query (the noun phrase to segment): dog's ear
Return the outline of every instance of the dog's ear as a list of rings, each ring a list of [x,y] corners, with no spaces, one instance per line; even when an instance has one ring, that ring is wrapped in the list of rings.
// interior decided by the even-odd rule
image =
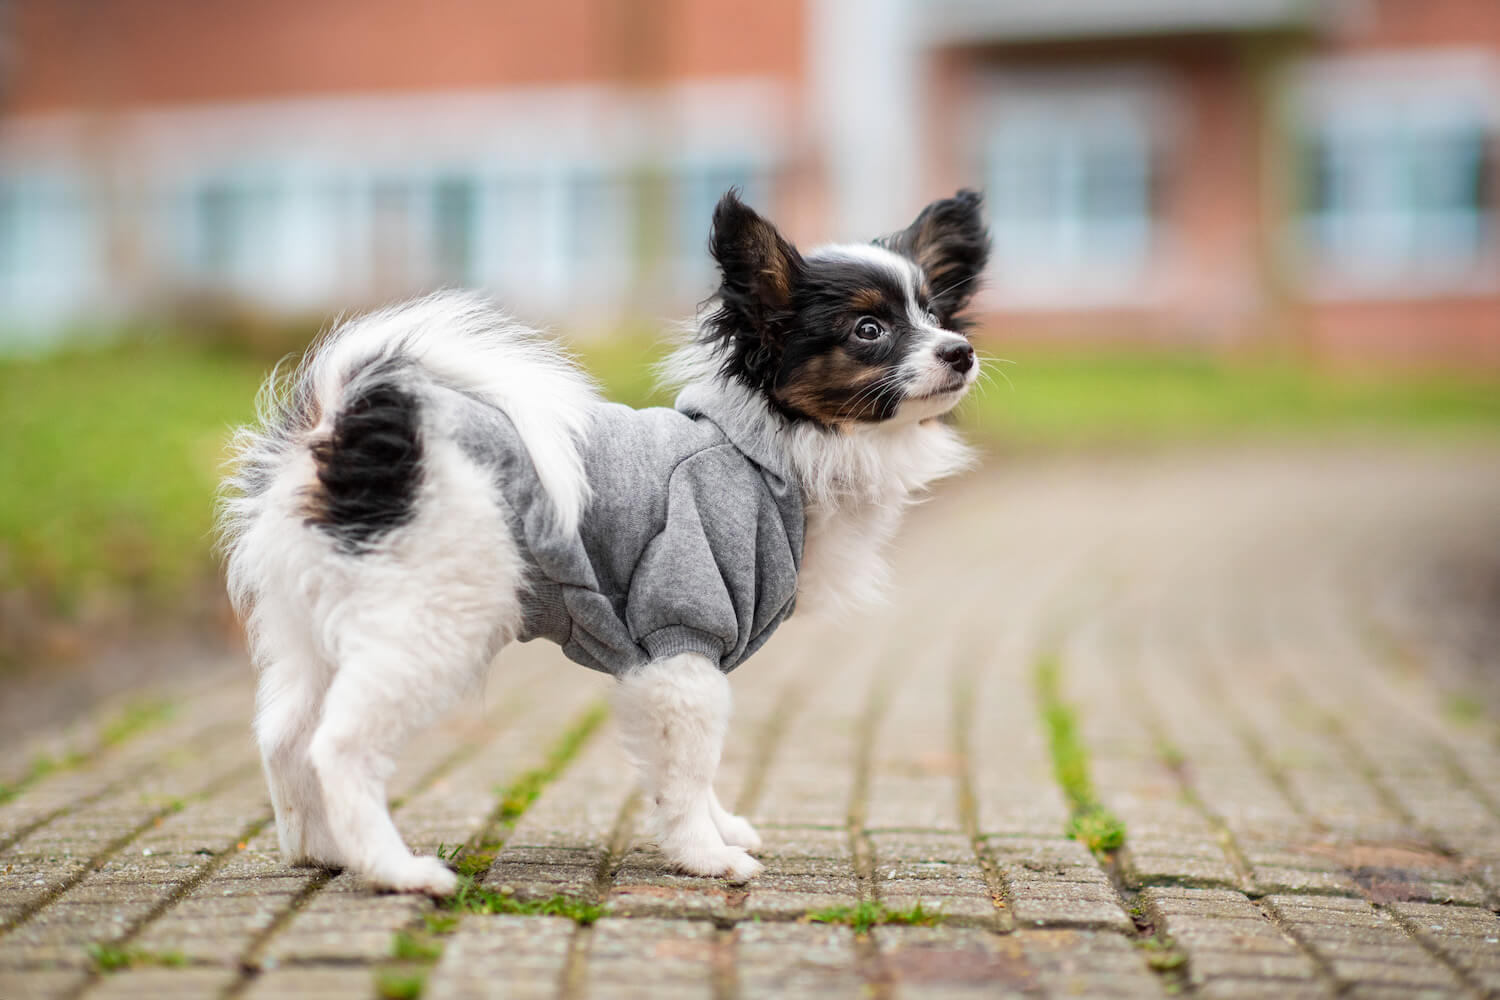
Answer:
[[[961,314],[975,293],[989,257],[990,241],[983,217],[981,194],[971,190],[961,190],[955,196],[934,202],[926,207],[908,228],[883,238],[878,243],[913,260],[923,271],[930,287],[934,309],[947,328],[961,330],[968,325]]]
[[[720,199],[713,216],[710,249],[722,276],[717,296],[719,306],[704,325],[704,339],[720,342],[725,353],[723,368],[726,374],[736,374],[758,386],[766,385],[775,372],[782,345],[792,325],[792,295],[804,267],[800,254],[769,222],[744,203],[733,189]]]

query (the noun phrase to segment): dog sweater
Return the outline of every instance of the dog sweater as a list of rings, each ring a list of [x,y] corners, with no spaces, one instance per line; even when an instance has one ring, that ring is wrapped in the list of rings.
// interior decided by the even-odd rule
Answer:
[[[460,446],[492,471],[528,568],[520,641],[544,637],[558,643],[567,657],[587,667],[617,675],[645,662],[687,652],[703,654],[727,673],[760,647],[793,610],[803,546],[804,514],[801,494],[782,457],[754,418],[743,413],[718,386],[694,385],[683,391],[673,408],[633,409],[613,403],[596,403],[582,454],[591,496],[577,530],[563,532],[513,424],[498,411],[474,402],[489,418],[476,420],[472,409],[457,421]]]

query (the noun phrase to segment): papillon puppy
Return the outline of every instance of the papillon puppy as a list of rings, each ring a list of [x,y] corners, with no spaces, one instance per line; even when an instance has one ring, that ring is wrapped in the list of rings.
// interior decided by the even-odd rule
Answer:
[[[449,895],[458,882],[444,862],[409,851],[388,814],[384,786],[404,741],[468,691],[507,642],[551,638],[571,660],[616,676],[616,718],[651,805],[650,829],[667,860],[685,872],[742,881],[758,873],[756,830],[721,806],[712,788],[731,707],[726,673],[755,651],[795,608],[859,606],[879,593],[883,548],[913,495],[967,464],[968,451],[942,417],[964,397],[980,371],[963,316],[990,252],[978,194],[966,191],[928,206],[909,228],[873,242],[800,251],[731,191],[715,207],[710,244],[721,279],[690,340],[667,365],[682,388],[674,408],[638,410],[604,402],[559,347],[470,294],[443,292],[342,324],[325,336],[287,379],[271,377],[262,391],[260,423],[241,432],[220,516],[231,595],[244,620],[259,679],[255,728],[286,861],[356,871],[378,889]]]

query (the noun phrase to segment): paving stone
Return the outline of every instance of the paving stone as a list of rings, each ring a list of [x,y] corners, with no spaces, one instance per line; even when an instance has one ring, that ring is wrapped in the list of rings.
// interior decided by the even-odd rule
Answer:
[[[857,996],[863,991],[863,980],[857,971],[853,931],[845,926],[793,923],[751,923],[738,924],[734,933],[735,956],[740,996],[746,1000],[795,996],[808,998]]]
[[[1336,995],[1330,987],[1314,981],[1292,980],[1263,977],[1258,975],[1251,978],[1215,978],[1195,987],[1193,995],[1214,1000],[1328,1000]]]
[[[456,914],[424,996],[1159,996],[1179,982],[1197,997],[1500,997],[1500,781],[1500,751],[1485,734],[1452,725],[1441,706],[1454,678],[1384,663],[1368,632],[1372,614],[1404,634],[1422,663],[1450,671],[1486,643],[1444,632],[1459,603],[1419,592],[1487,533],[1500,506],[1500,465],[1492,456],[1394,457],[1388,461],[1276,454],[1065,462],[993,473],[943,492],[915,515],[896,559],[900,595],[884,614],[842,626],[797,618],[733,681],[739,710],[718,787],[760,826],[766,874],[744,887],[676,874],[638,832],[631,773],[606,725],[510,829],[484,882],[523,899],[604,895],[607,916],[587,929],[558,918]],[[285,866],[277,851],[262,781],[249,734],[251,673],[230,683],[182,688],[178,714],[116,748],[79,743],[89,756],[0,804],[0,997],[99,996],[371,996],[396,934],[434,911],[426,900],[374,895],[358,879]],[[400,830],[421,851],[466,842],[489,821],[501,790],[540,762],[561,731],[610,685],[537,644],[507,651],[484,699],[412,742],[389,786]],[[1034,691],[1038,659],[1054,651],[1097,794],[1127,825],[1116,874],[1139,893],[1140,913],[1188,959],[1180,974],[1155,974],[1108,871],[1064,830],[1068,818]],[[810,912],[864,900],[943,912],[940,926],[881,925],[859,939],[848,926],[800,922]],[[105,976],[90,973],[87,945],[98,940],[190,961],[184,968],[141,965]],[[73,737],[53,732],[32,743],[59,753]]]
[[[109,974],[99,979],[86,995],[91,1000],[168,1000],[218,997],[238,979],[238,970],[218,968],[182,967],[178,968],[132,968]]]
[[[1500,917],[1485,909],[1413,903],[1395,903],[1390,908],[1408,931],[1464,974],[1469,981],[1488,993],[1500,995]]]
[[[82,970],[34,969],[0,969],[0,997],[30,1000],[49,1000],[70,996],[89,978],[88,973]]]
[[[963,998],[1025,997],[1032,994],[1038,983],[1037,973],[1026,962],[1018,939],[970,928],[884,926],[873,932],[883,966],[896,996],[959,1000]]]
[[[710,923],[642,918],[630,920],[608,919],[597,922],[588,937],[586,996],[649,999],[654,997],[710,1000],[715,995],[717,932]]]
[[[429,975],[423,996],[429,1000],[478,1000],[502,994],[520,1000],[552,998],[558,994],[576,925],[564,918],[473,915],[465,918],[455,933],[446,939],[444,953]]]
[[[255,976],[241,995],[248,1000],[282,1000],[289,997],[296,997],[300,1000],[368,1000],[374,991],[375,975],[370,968],[359,965],[336,966],[295,966],[269,969]]]
[[[389,956],[393,934],[431,909],[431,904],[416,896],[369,896],[362,894],[322,893],[309,900],[271,941],[264,952],[265,961],[271,963],[362,960],[375,961]]]
[[[1454,973],[1416,944],[1397,921],[1362,900],[1276,896],[1265,899],[1265,904],[1303,946],[1313,952],[1341,985],[1358,991],[1371,987],[1430,987],[1454,992],[1462,986]]]
[[[1035,970],[1039,984],[1046,995],[1112,998],[1161,997],[1164,990],[1159,978],[1150,971],[1141,952],[1126,937],[1113,933],[1076,930],[1018,930],[1014,936],[1028,965]]]

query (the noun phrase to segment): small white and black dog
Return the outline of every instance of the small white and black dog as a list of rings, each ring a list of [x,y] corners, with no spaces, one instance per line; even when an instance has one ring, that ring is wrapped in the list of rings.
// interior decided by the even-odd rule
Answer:
[[[669,862],[690,873],[744,880],[760,870],[755,829],[721,807],[712,788],[731,707],[726,672],[757,649],[794,606],[850,606],[876,596],[884,573],[881,552],[908,501],[932,481],[962,468],[969,452],[941,417],[965,395],[980,371],[962,317],[990,252],[978,194],[967,191],[928,206],[908,229],[869,244],[829,246],[802,254],[731,191],[716,207],[710,244],[722,281],[691,342],[669,364],[683,388],[674,409],[634,410],[604,401],[558,347],[469,294],[440,293],[342,324],[321,340],[289,378],[267,380],[259,426],[242,431],[220,514],[231,596],[245,620],[259,680],[255,728],[287,861],[353,869],[381,889],[451,894],[457,878],[439,859],[412,855],[388,813],[384,787],[404,740],[470,689],[505,643],[541,637],[557,641],[571,659],[617,676],[617,720],[653,807],[651,830]]]

